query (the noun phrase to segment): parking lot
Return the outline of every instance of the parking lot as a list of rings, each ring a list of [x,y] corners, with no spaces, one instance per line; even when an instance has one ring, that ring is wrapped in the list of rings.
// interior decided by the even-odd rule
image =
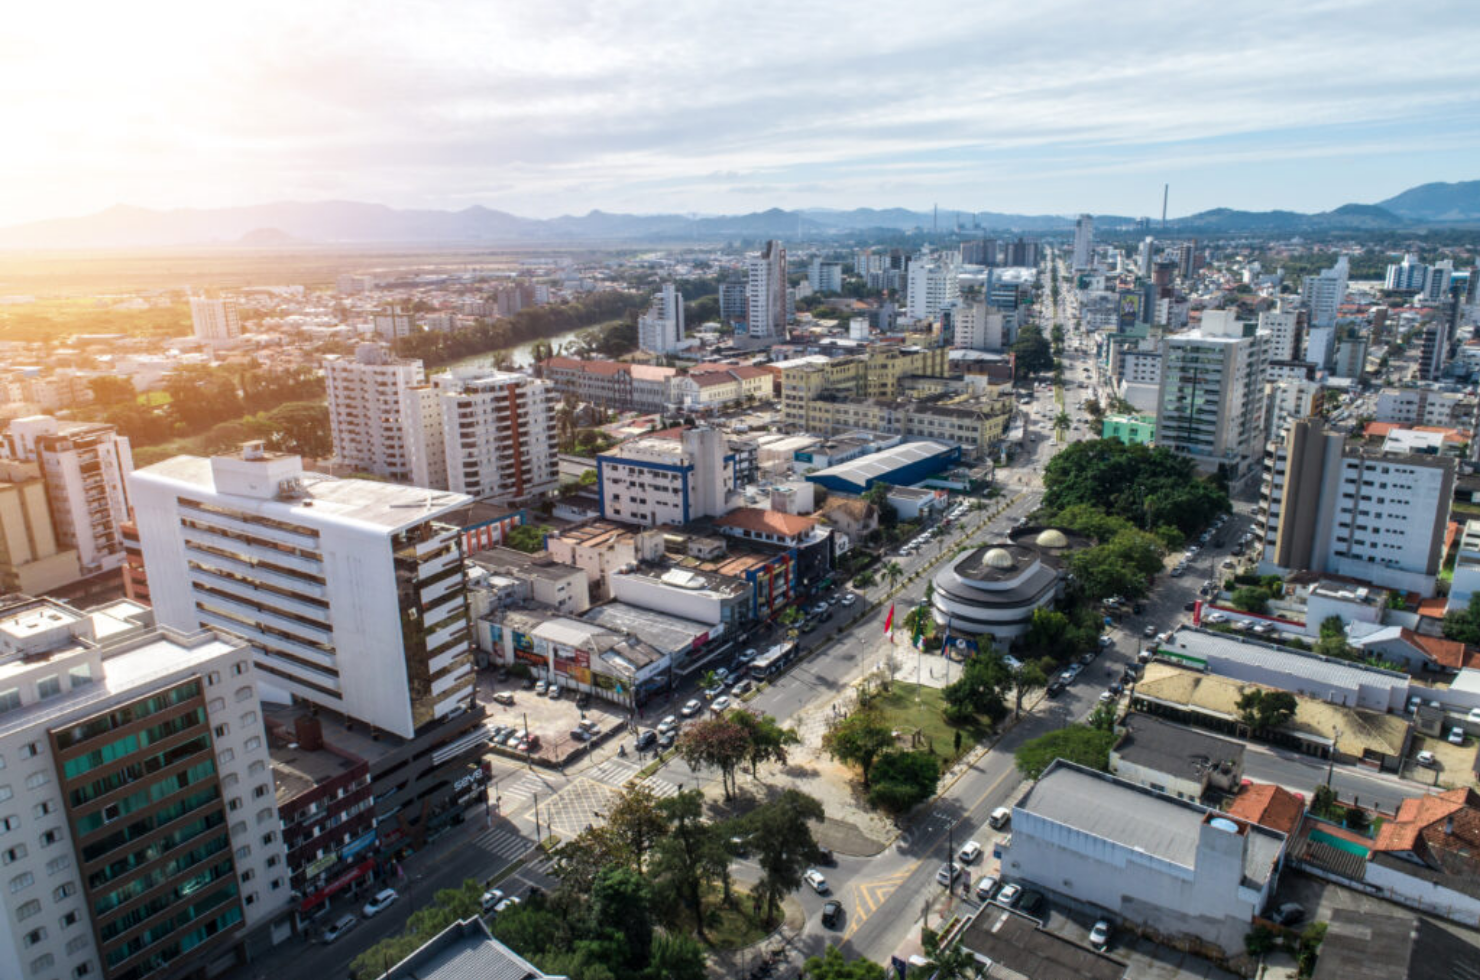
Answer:
[[[578,705],[576,695],[568,690],[555,699],[538,694],[533,682],[513,677],[500,681],[492,671],[483,673],[479,680],[479,699],[485,706],[488,729],[493,732],[501,728],[510,729],[513,734],[501,736],[502,741],[495,740],[506,750],[517,751],[517,736],[526,732],[538,737],[538,742],[530,748],[530,755],[549,762],[561,761],[579,752],[589,742],[574,735],[583,723],[595,738],[627,724],[628,708],[592,696],[583,708]],[[502,703],[511,697],[513,703]]]

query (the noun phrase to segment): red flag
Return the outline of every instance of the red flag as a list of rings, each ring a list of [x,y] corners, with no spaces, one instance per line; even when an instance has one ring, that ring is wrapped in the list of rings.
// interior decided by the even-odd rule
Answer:
[[[892,603],[884,625],[884,630],[886,634],[891,632],[894,615],[894,604]]]

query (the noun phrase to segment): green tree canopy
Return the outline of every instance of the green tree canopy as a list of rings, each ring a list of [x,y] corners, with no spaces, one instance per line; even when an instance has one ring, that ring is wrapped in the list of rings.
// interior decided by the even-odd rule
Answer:
[[[1219,514],[1230,509],[1227,494],[1212,482],[1199,477],[1192,462],[1163,448],[1101,439],[1077,442],[1066,447],[1053,458],[1045,469],[1043,507],[1052,514],[1077,504],[1089,504],[1142,528],[1152,528],[1169,523],[1186,534],[1202,529]]]
[[[882,966],[866,958],[847,959],[837,946],[829,946],[821,957],[809,957],[804,963],[802,975],[810,980],[887,980],[886,972]]]
[[[802,873],[822,859],[823,855],[814,838],[811,825],[825,820],[823,806],[817,799],[792,789],[787,789],[773,799],[757,807],[735,822],[745,833],[750,848],[761,871],[761,879],[756,890],[766,914],[766,921],[774,922],[778,916],[781,899],[802,885]]]
[[[1011,350],[1015,357],[1015,369],[1025,375],[1038,374],[1049,370],[1055,365],[1050,341],[1043,335],[1041,328],[1031,324],[1019,331],[1018,339],[1011,345]]]
[[[750,755],[750,741],[748,729],[730,717],[712,717],[693,723],[683,731],[677,742],[677,749],[680,755],[692,769],[711,768],[720,770],[725,798],[730,798],[735,790],[735,772]]]
[[[895,742],[892,730],[879,713],[866,709],[858,709],[835,724],[823,735],[822,746],[831,757],[846,764],[858,765],[865,788],[869,787],[872,767],[881,754],[894,746]]]
[[[940,760],[930,751],[891,750],[881,755],[874,764],[872,772],[872,787],[869,794],[870,802],[876,806],[900,814],[934,796],[939,783],[941,772]]]
[[[967,714],[984,716],[994,726],[1008,714],[1003,695],[1012,685],[1011,672],[999,651],[988,649],[967,660],[963,666],[961,677],[941,690],[943,697],[949,707],[948,711],[958,719]]]
[[[1269,594],[1263,587],[1254,586],[1241,586],[1233,592],[1231,600],[1235,607],[1246,612],[1259,613],[1264,613],[1268,610]]]
[[[1293,694],[1283,691],[1276,691],[1259,688],[1250,688],[1241,695],[1236,705],[1242,721],[1255,733],[1267,732],[1283,726],[1294,717],[1298,704]]]
[[[1044,735],[1023,744],[1015,753],[1016,767],[1027,779],[1038,779],[1057,758],[1102,771],[1108,771],[1110,749],[1114,742],[1114,734],[1085,725],[1075,724]]]

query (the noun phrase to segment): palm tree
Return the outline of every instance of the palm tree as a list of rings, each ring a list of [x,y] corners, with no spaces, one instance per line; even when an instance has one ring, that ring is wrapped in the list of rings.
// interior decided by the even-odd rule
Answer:
[[[1053,427],[1056,431],[1061,433],[1070,427],[1072,421],[1070,417],[1066,412],[1061,410],[1054,419],[1053,423]]]
[[[891,561],[885,565],[881,571],[882,575],[888,580],[889,586],[891,591],[895,588],[898,580],[904,577],[904,571],[897,561]]]
[[[936,980],[974,980],[983,976],[985,968],[968,949],[958,943],[943,947],[939,935],[932,930],[925,929],[922,937],[925,955],[929,962],[924,974]]]
[[[929,638],[934,632],[936,625],[929,606],[925,604],[921,604],[914,607],[904,618],[903,623],[907,631],[913,636],[917,634],[924,638]]]
[[[576,422],[579,401],[574,393],[567,392],[561,404],[556,411],[557,430],[559,445],[563,448],[569,448],[573,443],[577,427]]]

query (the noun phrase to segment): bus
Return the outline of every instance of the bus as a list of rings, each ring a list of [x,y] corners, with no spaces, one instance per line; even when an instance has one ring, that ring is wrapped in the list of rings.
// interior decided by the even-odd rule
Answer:
[[[755,679],[765,679],[773,676],[781,671],[795,658],[798,648],[795,642],[787,641],[771,647],[752,662],[749,666],[749,672]]]

